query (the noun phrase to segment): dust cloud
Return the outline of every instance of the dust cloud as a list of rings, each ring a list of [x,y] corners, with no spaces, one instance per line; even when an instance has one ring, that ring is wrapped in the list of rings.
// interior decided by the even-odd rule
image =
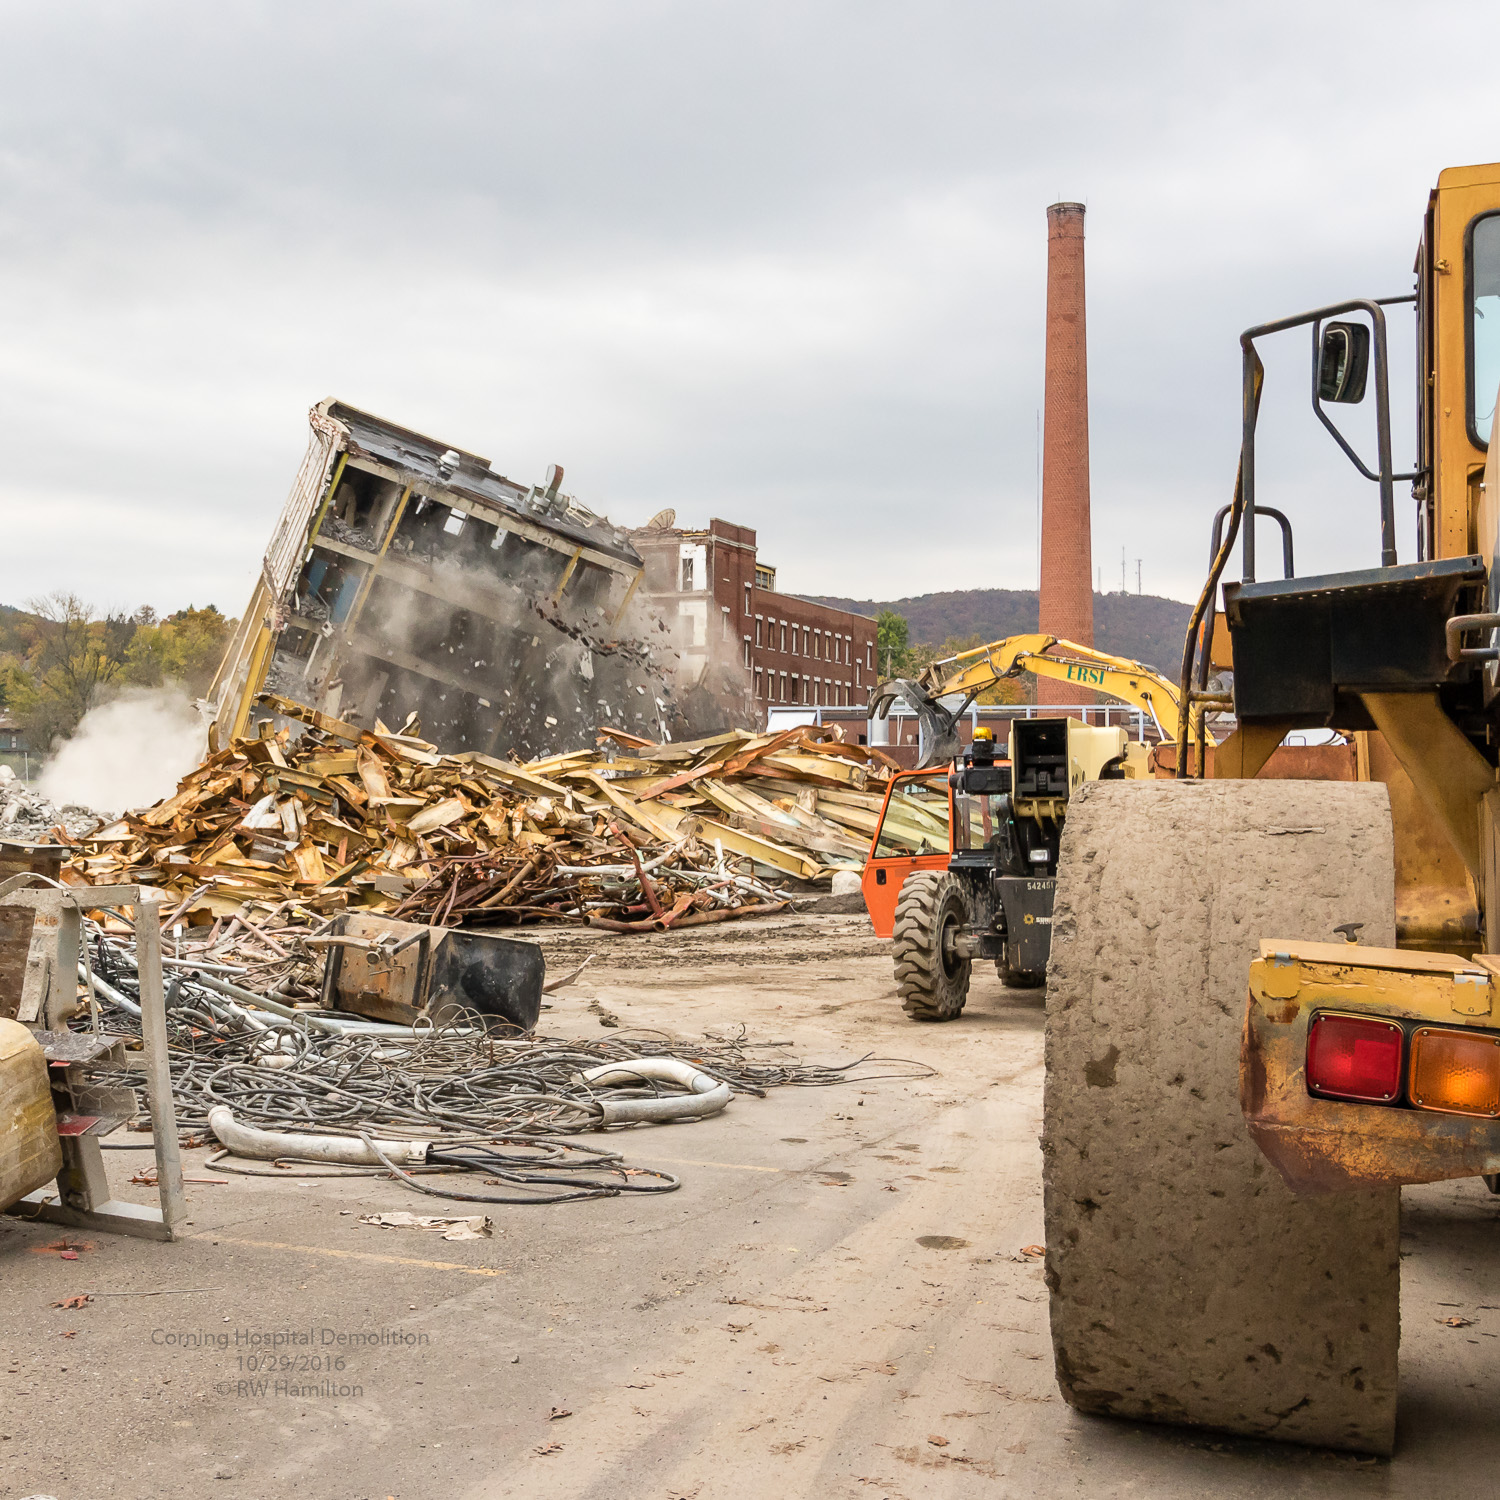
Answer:
[[[148,806],[173,793],[181,777],[196,767],[207,752],[205,724],[184,689],[168,685],[160,688],[131,688],[88,711],[71,738],[59,745],[38,780],[36,789],[53,801],[97,808],[124,809]]]

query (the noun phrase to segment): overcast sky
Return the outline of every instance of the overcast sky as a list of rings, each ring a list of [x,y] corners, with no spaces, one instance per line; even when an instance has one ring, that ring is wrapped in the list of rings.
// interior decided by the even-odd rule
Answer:
[[[1230,496],[1237,445],[1240,329],[1339,297],[1406,292],[1425,197],[1440,167],[1500,157],[1498,96],[1421,66],[1424,36],[1482,36],[1488,8],[1472,4],[1075,4],[547,0],[543,3],[0,3],[0,602],[70,588],[102,608],[213,603],[238,614],[305,444],[307,407],[330,394],[489,457],[498,471],[530,483],[559,461],[578,500],[629,525],[672,505],[684,525],[718,516],[755,527],[784,589],[872,597],[1036,583],[1036,419],[1042,397],[1046,204],[1063,197],[1087,202],[1094,554],[1107,588],[1119,588],[1121,547],[1149,591],[1190,598],[1200,585],[1211,513]],[[1260,498],[1294,514],[1301,572],[1378,563],[1376,496],[1318,432],[1306,403],[1306,346],[1300,334],[1271,365]],[[1397,462],[1412,458],[1408,337],[1397,313]],[[1412,506],[1400,499],[1401,560],[1412,557]]]

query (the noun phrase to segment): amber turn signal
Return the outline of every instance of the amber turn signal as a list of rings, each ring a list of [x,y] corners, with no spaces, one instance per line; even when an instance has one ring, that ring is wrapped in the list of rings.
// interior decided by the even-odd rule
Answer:
[[[1409,1071],[1409,1096],[1412,1104],[1421,1109],[1489,1117],[1500,1115],[1500,1035],[1420,1026],[1412,1032]]]

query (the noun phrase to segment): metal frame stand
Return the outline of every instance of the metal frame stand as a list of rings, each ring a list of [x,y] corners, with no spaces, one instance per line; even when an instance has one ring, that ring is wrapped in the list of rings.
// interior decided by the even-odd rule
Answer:
[[[41,1188],[17,1201],[7,1212],[23,1218],[170,1242],[187,1213],[170,1076],[161,959],[160,905],[154,893],[137,886],[23,889],[43,882],[43,877],[22,874],[0,884],[0,906],[31,908],[34,914],[22,1019],[44,1047],[58,1113],[63,1166],[53,1189]],[[98,1133],[113,1127],[108,1111],[120,1103],[115,1091],[93,1089],[75,1077],[75,1071],[106,1056],[123,1061],[123,1039],[68,1031],[64,1023],[76,1004],[82,909],[115,909],[128,906],[134,909],[145,1074],[154,1139],[159,1205],[154,1208],[111,1198]]]

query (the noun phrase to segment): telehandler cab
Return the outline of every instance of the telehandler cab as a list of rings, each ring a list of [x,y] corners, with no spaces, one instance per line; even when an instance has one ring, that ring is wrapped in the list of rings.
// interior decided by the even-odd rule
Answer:
[[[956,723],[978,692],[1023,672],[1086,684],[1149,715],[1156,726],[1175,717],[1176,689],[1148,667],[1046,635],[1014,636],[933,664],[918,680],[892,679],[872,695],[872,715],[884,718],[898,701],[915,710],[921,723],[924,767],[952,761],[951,771],[898,777],[889,790],[861,884],[877,936],[890,936],[902,1006],[913,1020],[944,1021],[958,1017],[966,1001],[974,959],[992,960],[1006,985],[1030,988],[1045,983],[1059,842],[1070,796],[1087,780],[1148,776],[1148,748],[1118,727],[1093,727],[1066,717],[1015,719],[1010,728],[1008,759],[1001,759],[990,729],[981,726],[965,750]]]

